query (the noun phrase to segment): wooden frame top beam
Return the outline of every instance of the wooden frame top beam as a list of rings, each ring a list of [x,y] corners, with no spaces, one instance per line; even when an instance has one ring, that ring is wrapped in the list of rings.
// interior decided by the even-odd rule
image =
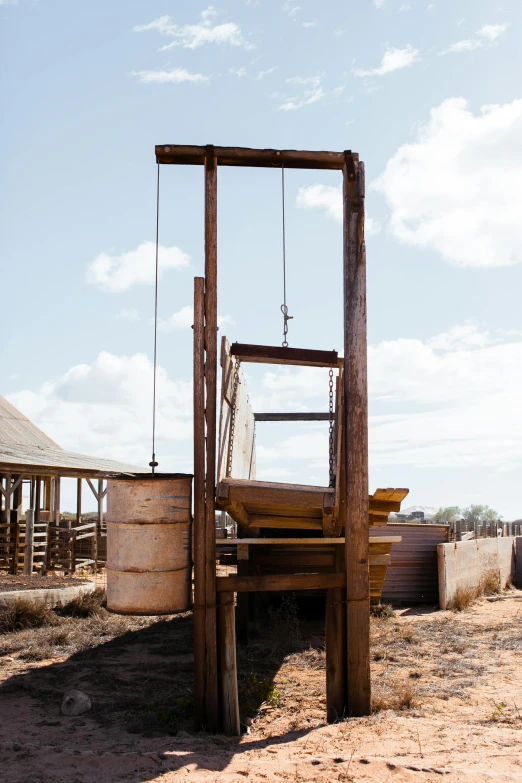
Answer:
[[[245,344],[233,342],[230,349],[230,354],[243,362],[303,366],[334,368],[340,366],[337,351],[329,351],[286,347]]]
[[[354,161],[358,161],[358,154],[349,150],[342,152],[261,149],[254,149],[238,147],[223,147],[215,146],[213,150],[217,164],[227,166],[282,168],[313,169],[342,170],[347,158]],[[177,145],[167,145],[155,145],[156,162],[162,164],[195,165],[204,165],[207,151],[207,146]]]

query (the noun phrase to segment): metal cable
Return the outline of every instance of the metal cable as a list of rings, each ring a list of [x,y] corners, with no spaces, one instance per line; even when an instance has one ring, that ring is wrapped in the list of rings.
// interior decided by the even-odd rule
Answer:
[[[158,294],[159,260],[159,211],[160,189],[160,165],[158,162],[157,167],[157,183],[156,206],[156,236],[155,259],[155,296],[154,319],[154,338],[153,361],[153,394],[152,417],[152,459],[149,465],[152,471],[153,476],[158,463],[155,458],[155,440],[156,418],[156,387],[157,365],[157,334],[158,312]]]

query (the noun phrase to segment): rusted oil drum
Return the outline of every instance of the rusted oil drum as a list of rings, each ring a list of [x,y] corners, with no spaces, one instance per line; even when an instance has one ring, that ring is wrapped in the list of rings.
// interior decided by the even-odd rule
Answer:
[[[191,587],[191,510],[192,476],[185,474],[148,474],[143,476],[109,478],[107,484],[107,610],[120,614],[147,615],[170,614],[187,610],[192,604]]]

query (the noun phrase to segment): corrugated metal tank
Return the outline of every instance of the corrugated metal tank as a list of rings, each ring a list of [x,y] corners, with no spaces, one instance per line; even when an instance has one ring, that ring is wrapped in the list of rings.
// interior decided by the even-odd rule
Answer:
[[[191,512],[192,476],[185,474],[156,474],[137,477],[107,479],[107,609],[115,613],[139,615],[171,614],[189,609],[192,603],[191,584],[192,561],[191,554]]]
[[[397,606],[406,606],[412,604],[438,604],[438,574],[437,545],[448,541],[449,526],[430,524],[392,523],[385,526],[371,526],[370,537],[396,535],[402,537],[402,541],[393,545],[391,552],[391,563],[387,569],[381,600],[384,603],[390,603]]]

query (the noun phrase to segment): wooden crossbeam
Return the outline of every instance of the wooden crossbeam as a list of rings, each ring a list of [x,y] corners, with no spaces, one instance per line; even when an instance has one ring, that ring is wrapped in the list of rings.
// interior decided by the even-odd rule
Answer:
[[[320,350],[248,344],[236,343],[231,344],[230,354],[243,362],[320,367],[337,367],[339,362],[337,352]]]
[[[257,149],[234,147],[223,147],[215,146],[214,151],[217,165],[234,166],[280,168],[284,165],[285,168],[313,169],[342,170],[346,163],[347,158],[358,159],[358,155],[350,151],[342,152]],[[167,164],[190,165],[201,165],[205,164],[206,146],[182,145],[155,145],[156,163]],[[353,164],[350,173],[354,176]]]
[[[346,575],[342,573],[330,573],[328,574],[301,574],[267,575],[247,576],[233,575],[216,578],[216,588],[218,592],[249,592],[290,591],[326,589],[346,586]]]
[[[330,421],[330,414],[327,412],[307,412],[297,413],[292,412],[288,413],[254,413],[255,422],[260,421],[275,422],[286,421],[290,422],[297,421]]]

